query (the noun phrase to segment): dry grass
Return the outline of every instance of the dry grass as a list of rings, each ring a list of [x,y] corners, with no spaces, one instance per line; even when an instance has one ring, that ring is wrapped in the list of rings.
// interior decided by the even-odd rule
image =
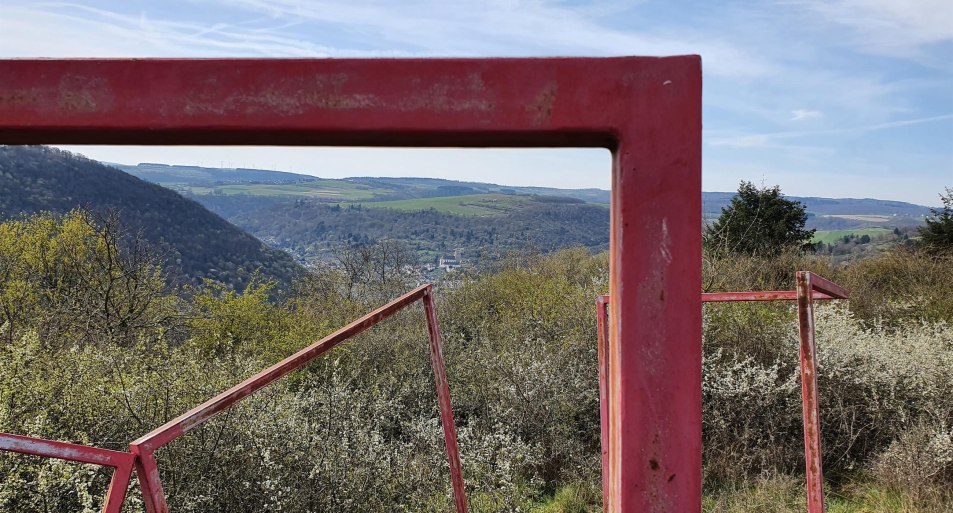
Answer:
[[[802,513],[807,510],[803,478],[779,475],[737,484],[733,487],[708,494],[703,498],[703,513]],[[837,489],[829,489],[826,495],[828,513],[948,513],[953,510],[953,498],[939,491],[932,494],[911,494],[904,490],[893,490],[868,482],[848,484]]]

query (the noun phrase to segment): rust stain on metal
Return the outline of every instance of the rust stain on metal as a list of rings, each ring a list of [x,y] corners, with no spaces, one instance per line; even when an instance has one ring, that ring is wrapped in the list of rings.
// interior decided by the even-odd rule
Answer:
[[[534,114],[534,123],[537,125],[542,125],[549,122],[552,116],[553,107],[557,97],[558,89],[557,83],[553,82],[546,85],[539,93],[536,97],[535,102],[531,105],[527,107],[527,110]]]
[[[482,82],[475,84],[471,79],[465,87],[452,86],[446,83],[440,83],[429,86],[420,85],[422,90],[399,103],[400,110],[411,111],[452,112],[471,111],[489,111],[493,109],[493,103],[485,99],[473,95],[474,86],[479,87]]]
[[[106,80],[100,77],[92,77],[68,75],[61,78],[59,87],[57,102],[59,110],[75,113],[86,113],[107,110],[113,104],[112,96],[109,92]]]
[[[0,106],[6,107],[11,106],[16,107],[24,105],[29,105],[37,103],[38,97],[37,93],[33,91],[28,92],[24,91],[14,91],[3,94],[0,94]]]

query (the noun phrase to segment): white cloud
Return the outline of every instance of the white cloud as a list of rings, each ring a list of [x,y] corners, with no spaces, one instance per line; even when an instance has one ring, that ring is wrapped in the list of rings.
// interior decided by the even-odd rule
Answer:
[[[823,117],[823,112],[816,110],[808,110],[798,109],[793,111],[790,120],[795,121],[802,121],[814,119],[818,119]]]
[[[862,126],[817,130],[786,131],[782,132],[735,135],[711,135],[707,142],[712,146],[721,146],[741,148],[770,147],[777,141],[816,136],[823,136],[842,135],[883,130],[915,125],[953,120],[953,113],[920,118],[891,121]]]
[[[725,77],[755,77],[776,72],[775,66],[742,47],[694,30],[645,22],[624,30],[611,28],[600,22],[601,10],[570,7],[563,3],[496,0],[463,4],[409,0],[396,7],[393,3],[287,0],[262,1],[258,0],[198,0],[235,12],[255,13],[272,23],[255,29],[232,24],[171,20],[142,15],[135,16],[68,3],[35,3],[6,8],[0,20],[0,33],[5,34],[0,54],[8,56],[264,56],[297,57],[422,55],[427,56],[605,55],[671,55],[700,53],[704,56],[706,72]],[[332,27],[361,35],[354,45],[363,49],[326,47],[288,34],[287,26],[300,23],[319,35],[322,28]],[[38,41],[36,27],[43,27],[42,41]],[[408,50],[393,52],[394,46]]]
[[[803,7],[819,16],[823,21],[847,27],[855,32],[854,44],[858,50],[900,57],[917,57],[924,46],[953,41],[953,3],[949,0],[793,0],[792,3]]]
[[[371,51],[331,47],[284,35],[281,30],[289,24],[272,22],[272,26],[252,28],[216,22],[206,23],[153,18],[144,13],[135,16],[69,3],[40,3],[27,7],[5,7],[0,20],[0,31],[3,35],[0,57],[219,57],[242,56],[277,57],[327,57],[331,56],[356,57],[399,56],[400,52]]]

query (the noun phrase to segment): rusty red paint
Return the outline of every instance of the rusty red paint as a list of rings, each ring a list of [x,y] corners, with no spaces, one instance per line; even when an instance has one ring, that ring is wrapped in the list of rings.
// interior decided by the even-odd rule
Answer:
[[[155,451],[198,426],[247,397],[293,371],[299,369],[340,344],[377,324],[417,301],[422,301],[427,319],[431,353],[446,444],[457,513],[467,513],[467,506],[448,384],[442,355],[441,338],[432,296],[432,285],[425,284],[390,302],[240,383],[134,441],[130,444],[131,452],[137,456],[136,466],[148,513],[166,513],[168,508],[154,455]]]
[[[800,344],[800,367],[802,390],[803,431],[805,443],[806,486],[808,501],[808,513],[825,513],[823,485],[822,450],[816,372],[816,347],[813,314],[813,300],[848,299],[850,294],[845,288],[818,275],[807,271],[797,271],[796,276],[797,288],[793,291],[764,291],[701,293],[701,302],[769,301],[788,300],[797,301]],[[608,329],[607,306],[610,296],[604,295],[597,298],[597,334],[598,338],[601,414],[604,419],[610,406],[602,400],[610,394],[606,389],[610,385],[604,378],[608,368],[602,357],[602,348]],[[613,440],[603,430],[602,437],[603,456]],[[608,482],[607,474],[612,471],[603,463],[603,483]],[[604,503],[606,511],[611,511],[606,493],[604,487]],[[660,466],[656,460],[650,460],[650,467],[657,470]]]
[[[803,430],[805,449],[806,483],[808,508],[808,513],[825,513],[820,422],[817,382],[816,346],[813,308],[813,291],[821,286],[826,293],[847,296],[846,290],[810,272],[799,272],[796,274],[798,299],[798,315],[800,346],[800,366],[802,397]]]
[[[745,302],[768,301],[797,301],[797,291],[755,291],[753,292],[732,292],[702,293],[702,302]],[[813,299],[817,300],[842,299],[842,297],[832,296],[816,290],[813,294]]]
[[[698,55],[660,58],[437,59],[195,60],[145,59],[105,60],[0,60],[0,144],[172,144],[525,147],[603,147],[613,151],[610,252],[611,317],[608,342],[609,378],[609,439],[610,494],[613,511],[692,511],[701,507],[701,311],[698,293],[701,284],[701,62]],[[175,435],[180,426],[169,427],[165,435]]]
[[[431,357],[440,412],[451,477],[451,482],[454,494],[456,513],[467,513],[468,509],[466,498],[462,468],[457,441],[457,435],[453,415],[450,391],[442,351],[442,339],[434,301],[432,289],[428,288],[422,298],[427,322]]]
[[[597,297],[597,344],[601,433],[600,437],[601,448],[603,504],[605,511],[612,511],[610,503],[611,499],[608,476],[610,472],[609,467],[609,444],[610,438],[608,424],[610,416],[609,410],[610,406],[608,388],[609,364],[608,353],[608,310],[609,296],[604,295]]]
[[[120,513],[131,476],[135,456],[130,453],[115,451],[82,445],[41,439],[4,433],[0,433],[0,450],[51,458],[110,467],[114,469],[109,488],[104,502],[103,513]]]

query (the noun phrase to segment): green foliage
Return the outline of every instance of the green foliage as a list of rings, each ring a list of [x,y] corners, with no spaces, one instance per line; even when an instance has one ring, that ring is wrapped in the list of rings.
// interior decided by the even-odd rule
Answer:
[[[938,209],[931,209],[932,218],[926,218],[926,226],[919,229],[922,246],[929,251],[935,253],[953,253],[953,188],[948,187],[945,194],[940,196],[944,207]]]
[[[286,287],[300,269],[289,255],[269,248],[198,204],[160,186],[145,182],[118,170],[74,154],[48,147],[0,146],[0,221],[42,212],[64,214],[75,209],[84,209],[102,217],[110,217],[114,212],[123,228],[139,235],[155,249],[168,273],[177,278],[200,284],[205,277],[240,288],[247,284],[256,271]]]
[[[322,269],[298,282],[292,295],[275,298],[269,281],[253,279],[240,293],[212,283],[179,298],[164,288],[141,288],[164,319],[162,324],[130,323],[122,337],[88,339],[64,328],[45,332],[51,318],[77,323],[87,314],[59,306],[79,270],[108,254],[127,259],[132,246],[105,235],[80,213],[61,219],[46,217],[0,224],[0,271],[8,274],[0,293],[31,306],[12,325],[7,322],[0,345],[0,430],[121,450],[133,439],[376,306],[411,281],[372,248],[352,247],[355,268]],[[172,510],[185,512],[332,511],[449,511],[452,503],[422,311],[414,307],[357,337],[194,430],[156,453]],[[517,255],[501,260],[497,268],[440,285],[437,296],[464,469],[474,513],[598,511],[600,460],[594,298],[608,291],[608,257],[577,248],[543,256]],[[817,320],[823,436],[830,489],[851,499],[831,499],[831,511],[891,510],[919,513],[950,510],[944,491],[953,483],[953,327],[904,308],[817,307]],[[708,305],[705,315],[703,395],[706,511],[792,511],[801,506],[803,457],[794,314],[791,305]],[[0,452],[0,511],[92,511],[108,485],[108,471]],[[794,268],[808,268],[839,280],[845,276],[812,257],[789,252],[774,258],[709,258],[706,276],[712,289],[790,288]],[[915,288],[891,292],[897,301],[938,302],[944,278],[938,269]],[[937,257],[891,259],[883,269],[912,276]],[[142,509],[134,489],[126,508]],[[887,284],[874,281],[867,293],[877,295]],[[158,271],[151,264],[140,267],[143,277]],[[855,478],[874,485],[855,488]]]
[[[839,271],[834,277],[851,291],[851,309],[862,319],[880,319],[887,323],[901,327],[911,320],[943,321],[953,324],[953,254],[932,254],[903,247],[897,247],[877,257],[859,261]]]
[[[301,258],[332,261],[335,249],[343,244],[371,244],[384,240],[400,240],[418,254],[448,253],[460,248],[467,260],[494,260],[507,252],[533,247],[548,252],[579,244],[597,252],[608,248],[609,210],[603,205],[552,202],[529,196],[495,195],[507,201],[488,201],[485,196],[479,201],[460,196],[433,200],[414,200],[394,205],[410,210],[371,207],[374,205],[392,205],[391,202],[356,204],[334,204],[313,200],[278,199],[255,197],[197,197],[204,205],[250,233]],[[493,213],[492,219],[450,213],[461,209],[478,214]],[[436,200],[440,208],[427,208]]]
[[[530,513],[595,513],[603,511],[602,504],[601,489],[597,489],[592,487],[586,488],[579,484],[572,484],[564,487],[558,490],[552,499],[532,509]]]
[[[64,216],[36,215],[22,220],[0,223],[0,321],[7,339],[14,339],[23,327],[36,326],[45,341],[76,341],[86,343],[131,343],[138,330],[164,330],[174,314],[175,297],[165,295],[165,275],[153,255],[137,239],[123,240],[116,221],[111,218],[97,224],[88,213],[74,211]]]
[[[814,230],[804,230],[807,214],[803,204],[785,199],[778,186],[767,188],[759,188],[749,182],[743,181],[729,205],[722,209],[720,217],[711,225],[705,228],[704,236],[705,244],[710,250],[724,254],[738,253],[759,256],[770,257],[792,249],[805,248],[814,234]]]

